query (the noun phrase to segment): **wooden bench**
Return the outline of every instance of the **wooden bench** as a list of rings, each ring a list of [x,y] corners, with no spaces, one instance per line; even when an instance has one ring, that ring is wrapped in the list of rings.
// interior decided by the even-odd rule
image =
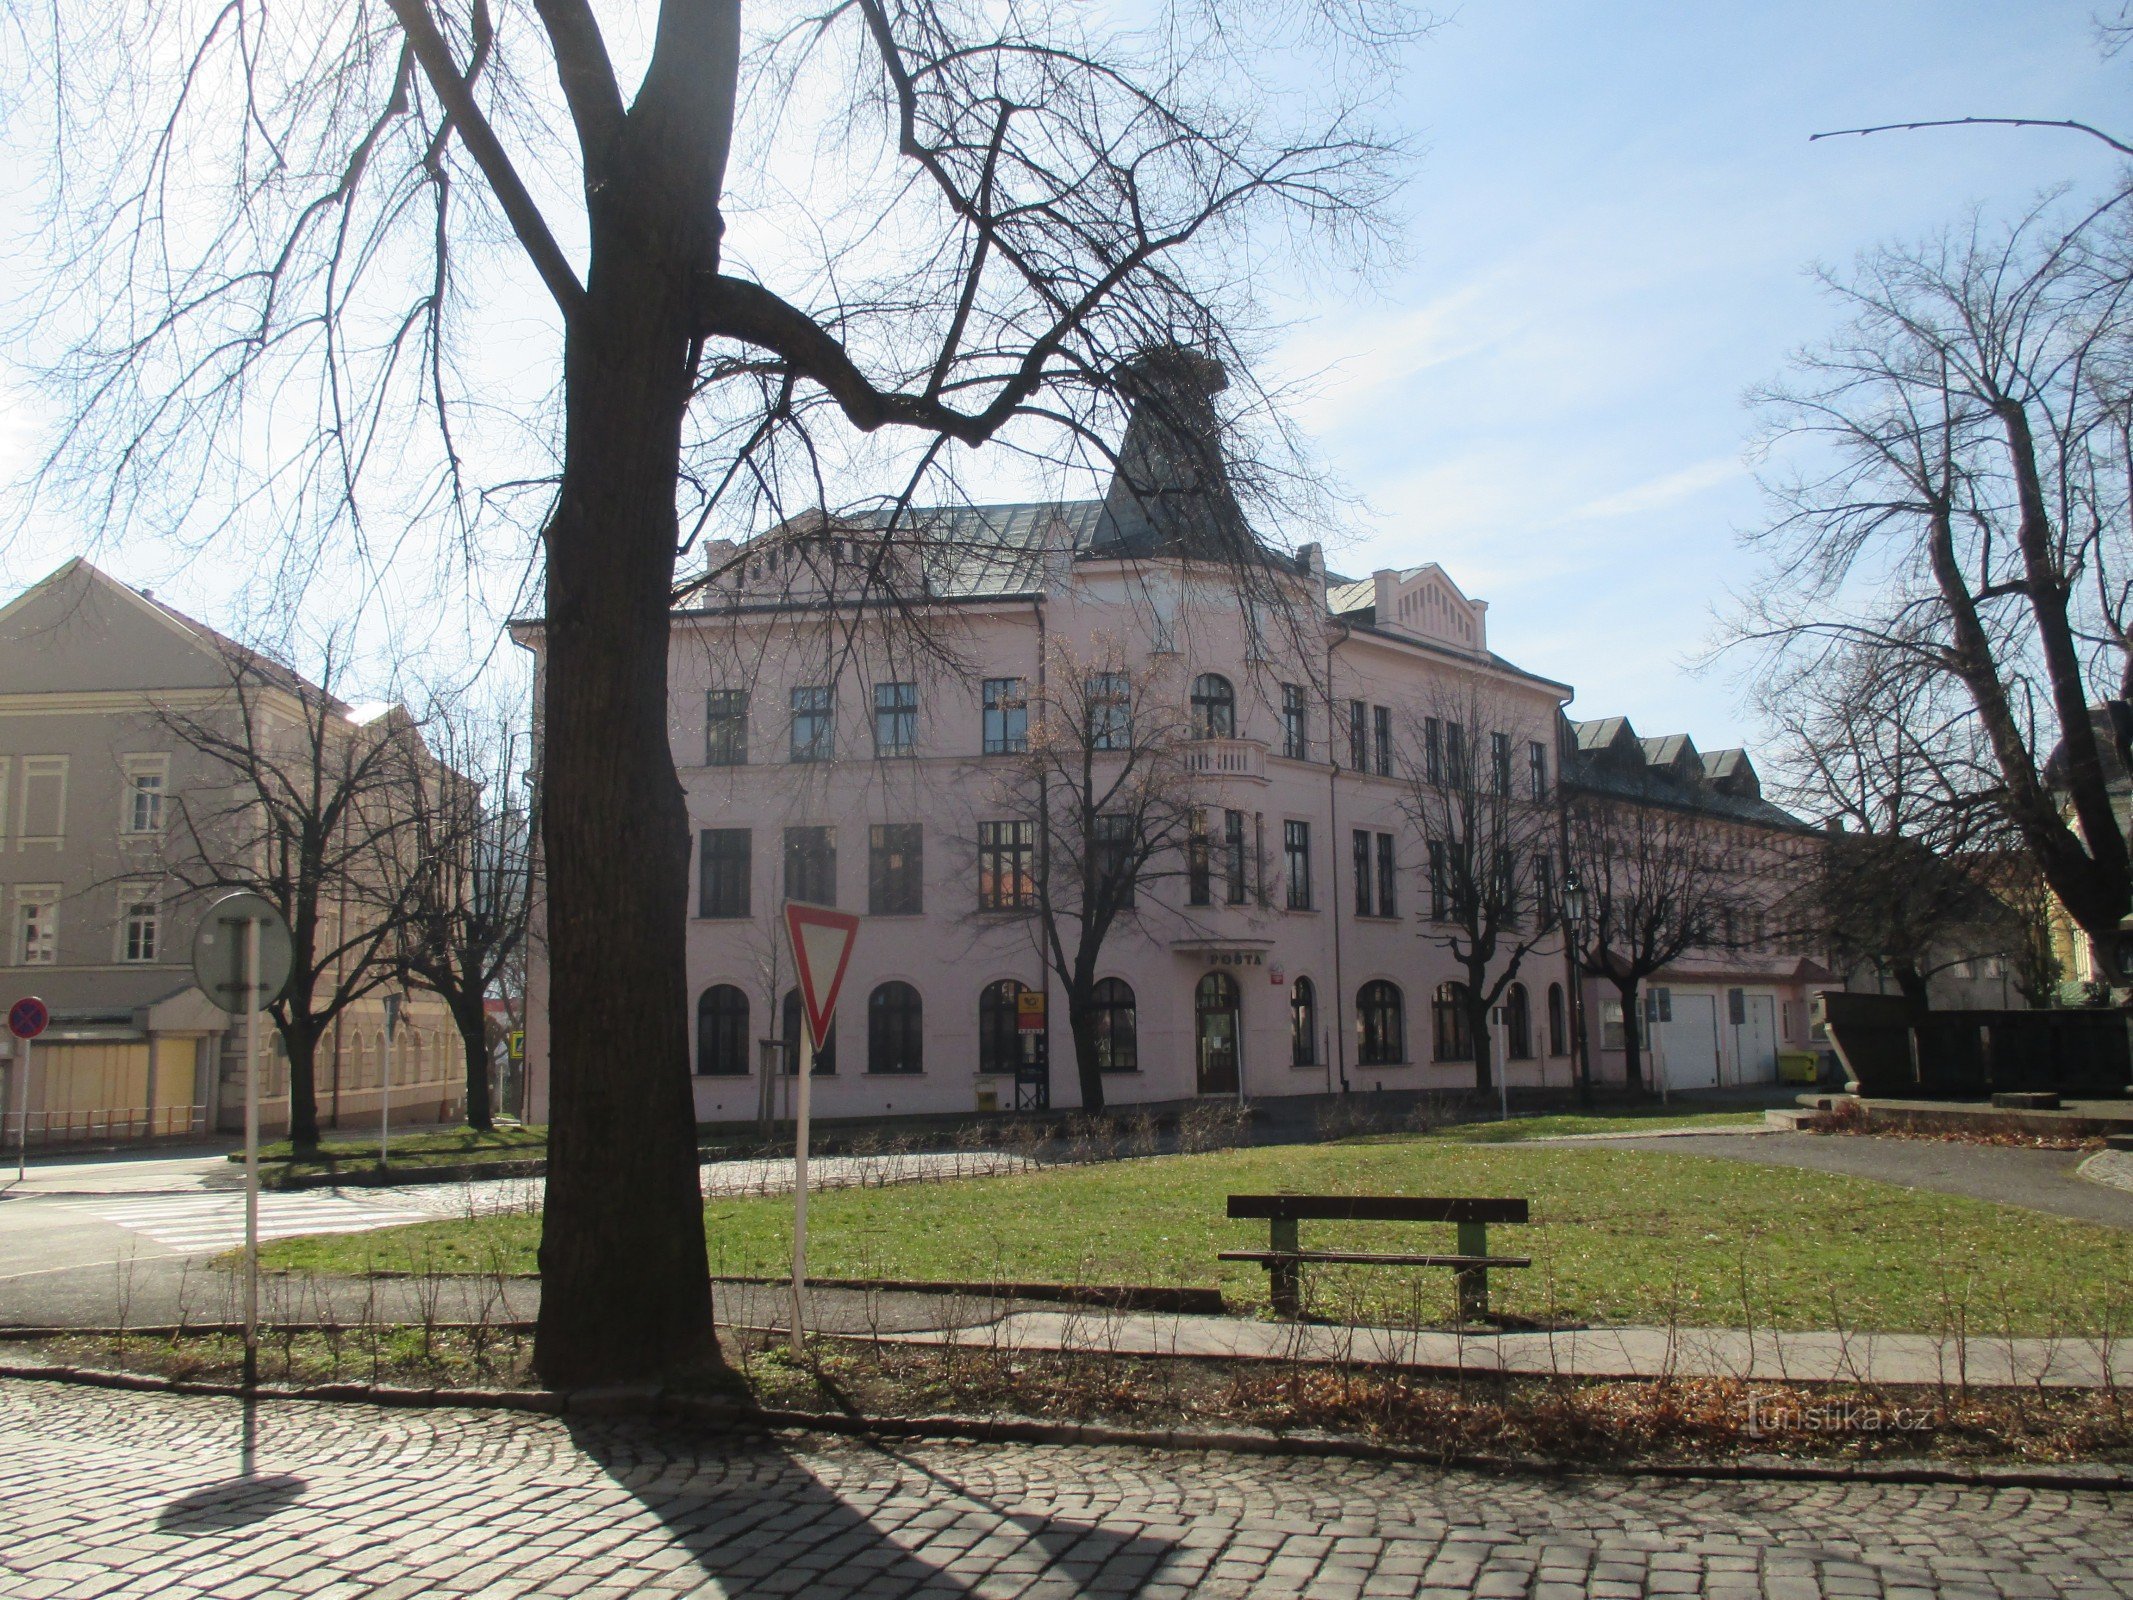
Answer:
[[[1402,1197],[1395,1196],[1229,1195],[1227,1215],[1232,1219],[1266,1219],[1269,1223],[1269,1249],[1220,1251],[1221,1261],[1257,1261],[1269,1269],[1272,1306],[1280,1316],[1301,1315],[1300,1265],[1306,1263],[1443,1267],[1454,1270],[1461,1320],[1480,1320],[1488,1316],[1488,1269],[1530,1267],[1530,1258],[1488,1254],[1487,1224],[1526,1224],[1530,1207],[1525,1199]],[[1299,1246],[1298,1225],[1303,1220],[1455,1223],[1458,1247],[1454,1254],[1305,1250]]]

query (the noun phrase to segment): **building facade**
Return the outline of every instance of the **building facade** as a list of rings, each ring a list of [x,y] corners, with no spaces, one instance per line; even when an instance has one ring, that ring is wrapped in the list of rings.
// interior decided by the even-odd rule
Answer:
[[[229,639],[76,559],[0,609],[0,904],[7,918],[0,940],[0,1006],[32,993],[52,1007],[53,1023],[31,1052],[27,1130],[30,1144],[224,1132],[242,1126],[242,1030],[196,989],[190,963],[194,926],[209,896],[183,892],[180,868],[197,850],[183,817],[229,817],[234,778],[228,766],[174,734],[172,718],[233,719]],[[343,1126],[376,1121],[389,1074],[394,1117],[425,1121],[454,1115],[464,1077],[447,1015],[428,995],[411,998],[393,1050],[388,1051],[380,996],[354,1002],[335,1021],[315,1063],[321,1123]],[[262,1124],[271,1131],[287,1127],[288,1058],[270,1022],[263,1030]],[[6,1084],[5,1140],[19,1137],[16,1082]],[[15,1071],[14,1041],[0,1034],[0,1050]],[[260,700],[271,713],[277,691],[267,687]],[[344,708],[351,730],[366,712]]]

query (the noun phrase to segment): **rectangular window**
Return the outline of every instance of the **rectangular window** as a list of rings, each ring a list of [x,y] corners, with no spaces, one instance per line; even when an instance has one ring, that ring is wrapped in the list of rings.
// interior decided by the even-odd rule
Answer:
[[[1447,722],[1445,726],[1445,769],[1446,781],[1455,788],[1464,789],[1468,783],[1465,731],[1458,722]]]
[[[1034,825],[1027,821],[988,821],[979,823],[979,873],[978,902],[980,910],[1020,910],[1034,905]]]
[[[1246,903],[1247,898],[1247,848],[1244,813],[1229,809],[1225,814],[1224,855],[1227,903],[1234,905]]]
[[[1393,834],[1380,832],[1377,837],[1378,915],[1388,918],[1397,917],[1395,846]]]
[[[917,685],[913,682],[878,683],[874,689],[874,737],[876,758],[909,757],[915,755],[918,708]]]
[[[160,940],[160,908],[152,888],[139,885],[122,887],[119,898],[120,927],[119,960],[126,963],[152,963],[158,959]]]
[[[1017,677],[987,679],[983,681],[983,752],[988,755],[1020,754],[1026,752],[1028,716],[1023,680]]]
[[[920,823],[871,825],[869,832],[869,912],[874,915],[912,915],[922,912],[923,829]]]
[[[1553,858],[1543,852],[1535,855],[1533,862],[1536,909],[1542,923],[1551,923],[1558,917]]]
[[[1100,815],[1093,819],[1094,833],[1091,841],[1098,883],[1114,887],[1119,908],[1131,908],[1135,903],[1134,823],[1130,816]]]
[[[19,966],[50,965],[56,962],[59,889],[55,886],[34,886],[17,889],[16,894],[14,961]]]
[[[1373,710],[1374,741],[1377,775],[1389,777],[1393,775],[1393,749],[1391,715],[1388,707],[1376,706]]]
[[[795,686],[790,692],[791,723],[790,732],[790,759],[795,762],[825,762],[834,759],[834,729],[833,686]]]
[[[1494,879],[1493,898],[1504,920],[1513,922],[1517,920],[1519,909],[1515,855],[1507,848],[1499,846],[1495,850],[1493,860]]]
[[[1368,750],[1368,709],[1364,702],[1358,700],[1349,702],[1349,725],[1350,769],[1359,773],[1369,771]]]
[[[1312,908],[1312,894],[1309,828],[1308,821],[1288,820],[1284,822],[1284,852],[1287,881],[1287,908],[1295,910],[1307,910]]]
[[[1601,1024],[1602,1038],[1601,1047],[1606,1050],[1620,1051],[1626,1049],[1626,1031],[1624,1025],[1622,1000],[1617,998],[1601,1000]]]
[[[1290,759],[1308,760],[1308,704],[1304,686],[1284,683],[1282,691],[1283,754]]]
[[[1440,922],[1448,920],[1451,899],[1447,850],[1444,841],[1430,840],[1427,845],[1428,867],[1428,883],[1431,919]]]
[[[1530,796],[1535,800],[1546,800],[1548,793],[1548,773],[1546,747],[1542,742],[1529,742],[1528,753]]]
[[[22,758],[22,796],[18,832],[18,846],[37,844],[61,846],[64,842],[69,757],[62,755],[52,756],[26,756]]]
[[[749,696],[747,690],[713,689],[706,692],[706,744],[705,765],[710,766],[739,766],[748,763],[747,732]]]
[[[706,918],[741,918],[749,916],[752,851],[751,830],[743,828],[701,830],[699,838],[699,916]]]
[[[819,826],[787,827],[784,832],[785,898],[834,907],[837,895],[835,837],[833,828]]]
[[[1211,854],[1204,813],[1195,812],[1187,843],[1188,902],[1194,906],[1211,905]]]
[[[163,755],[127,756],[124,762],[127,788],[122,805],[121,832],[128,835],[147,836],[160,834],[164,827],[168,766],[168,757]]]
[[[1352,840],[1355,914],[1360,917],[1371,916],[1374,910],[1374,899],[1372,891],[1372,858],[1371,835],[1368,830],[1353,830]]]
[[[1129,749],[1132,739],[1130,681],[1125,673],[1102,672],[1089,675],[1086,686],[1088,735],[1091,749],[1102,751]]]
[[[1509,733],[1495,732],[1490,734],[1492,779],[1495,794],[1508,799],[1512,791],[1513,772],[1512,761],[1512,741]]]
[[[1426,781],[1432,785],[1441,785],[1444,777],[1443,750],[1443,724],[1440,718],[1432,716],[1425,719],[1425,740],[1424,763]]]

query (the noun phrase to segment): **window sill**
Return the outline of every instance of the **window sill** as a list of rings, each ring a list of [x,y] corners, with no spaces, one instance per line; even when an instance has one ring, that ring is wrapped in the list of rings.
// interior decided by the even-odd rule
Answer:
[[[1315,915],[1321,914],[1321,908],[1313,906],[1288,906],[1284,908],[1285,912],[1290,914]]]
[[[1407,1068],[1418,1064],[1411,1060],[1402,1060],[1379,1062],[1357,1062],[1358,1070],[1383,1070]]]

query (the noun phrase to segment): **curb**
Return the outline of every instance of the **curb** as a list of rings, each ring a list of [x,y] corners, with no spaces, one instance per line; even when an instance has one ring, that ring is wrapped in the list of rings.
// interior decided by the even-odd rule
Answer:
[[[666,1417],[748,1433],[826,1434],[864,1439],[936,1439],[980,1443],[1095,1447],[1366,1461],[1511,1476],[1641,1478],[1700,1481],[1846,1483],[2117,1491],[2133,1490],[2133,1470],[2116,1467],[1961,1466],[1926,1463],[1821,1463],[1759,1458],[1723,1463],[1586,1463],[1541,1456],[1446,1453],[1316,1432],[1282,1434],[1246,1429],[1137,1429],[1111,1425],[942,1414],[883,1417],[759,1408],[704,1396],[671,1394],[653,1385],[555,1391],[422,1388],[350,1383],[260,1387],[248,1393],[241,1385],[177,1379],[94,1368],[0,1362],[0,1380],[58,1383],[126,1391],[303,1403],[365,1404],[382,1407],[499,1410],[545,1415]]]

